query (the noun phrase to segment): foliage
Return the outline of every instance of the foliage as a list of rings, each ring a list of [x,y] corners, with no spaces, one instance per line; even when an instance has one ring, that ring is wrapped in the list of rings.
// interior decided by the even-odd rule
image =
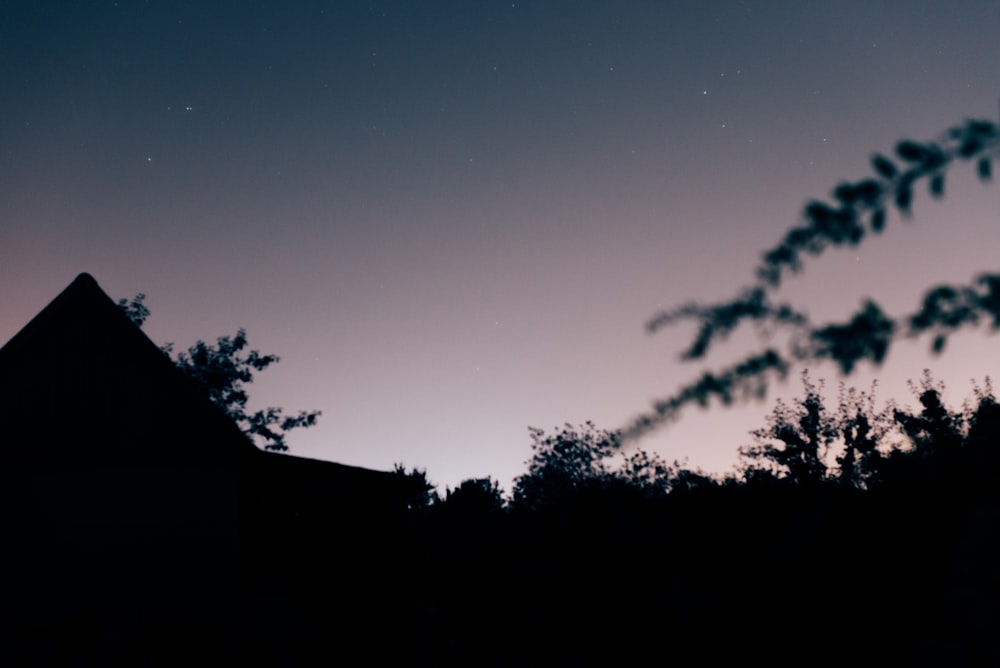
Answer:
[[[131,299],[122,298],[118,301],[117,305],[136,326],[141,328],[150,315],[150,310],[144,305],[145,294],[139,293]]]
[[[875,407],[875,385],[868,392],[840,385],[836,410],[827,409],[824,397],[822,381],[814,383],[805,370],[802,375],[804,396],[791,405],[778,399],[765,427],[751,432],[755,445],[740,448],[741,458],[745,461],[744,480],[749,482],[764,477],[777,477],[799,486],[836,480],[848,487],[866,488],[873,482],[885,453],[896,448],[896,443],[892,437],[898,429],[893,416],[899,413],[892,402],[879,412]]]
[[[580,503],[604,504],[613,495],[620,499],[624,496],[633,499],[657,499],[674,492],[692,491],[717,485],[716,480],[700,471],[687,469],[678,462],[669,464],[654,453],[638,449],[623,457],[621,451],[621,432],[600,429],[589,421],[578,427],[567,424],[550,435],[538,428],[528,429],[532,439],[532,457],[527,463],[528,471],[514,480],[511,505],[516,510],[539,510],[571,507]]]
[[[921,383],[917,385],[911,381],[908,386],[918,399],[922,407],[918,415],[899,410],[894,411],[894,417],[911,441],[915,449],[921,451],[928,451],[933,449],[946,450],[957,448],[966,435],[969,416],[961,412],[951,412],[942,400],[944,385],[940,383],[934,383],[929,371],[925,370]]]
[[[856,182],[843,182],[834,188],[830,200],[809,202],[803,209],[801,222],[788,231],[777,245],[765,251],[752,283],[731,300],[715,304],[688,303],[651,317],[646,328],[652,332],[681,321],[693,320],[699,325],[693,342],[680,356],[685,361],[703,359],[714,343],[723,340],[744,323],[752,323],[763,329],[782,328],[792,332],[785,351],[772,348],[749,354],[744,361],[715,373],[710,372],[653,405],[652,410],[637,418],[623,434],[633,438],[677,417],[682,409],[693,403],[705,405],[714,397],[726,405],[736,398],[762,397],[771,381],[784,378],[793,364],[829,359],[849,375],[864,360],[879,366],[897,339],[930,335],[932,352],[941,353],[949,335],[960,328],[985,323],[993,330],[1000,329],[1000,273],[982,274],[967,285],[939,285],[928,290],[916,312],[898,318],[887,315],[874,301],[866,300],[859,311],[844,322],[818,325],[792,304],[773,302],[773,295],[787,275],[802,271],[807,256],[818,256],[830,248],[857,245],[870,235],[884,232],[889,209],[896,209],[904,218],[910,216],[915,185],[924,180],[931,198],[944,196],[946,171],[957,162],[975,162],[979,179],[986,183],[992,179],[992,160],[1000,151],[1000,129],[993,121],[968,120],[932,142],[901,141],[895,146],[895,160],[878,153],[871,158],[872,174]]]
[[[869,392],[847,387],[841,382],[836,411],[828,409],[825,402],[822,383],[812,383],[807,370],[802,373],[804,396],[790,404],[778,399],[765,427],[751,432],[755,444],[739,449],[743,461],[742,484],[777,479],[799,486],[835,481],[848,488],[871,489],[883,483],[890,468],[899,466],[905,460],[932,460],[956,451],[966,444],[979,417],[996,404],[989,377],[982,386],[973,381],[973,395],[957,410],[950,409],[943,401],[944,385],[935,381],[926,369],[920,381],[908,383],[919,404],[919,409],[898,406],[892,400],[879,410],[875,403],[875,383]]]
[[[421,491],[410,497],[408,504],[409,510],[424,511],[441,502],[435,485],[428,480],[426,470],[414,467],[409,470],[400,462],[394,465],[393,474],[408,480],[412,483],[412,487]]]
[[[767,461],[792,482],[799,485],[824,481],[828,474],[825,457],[831,445],[839,435],[839,426],[835,417],[827,412],[821,392],[822,382],[818,385],[811,382],[806,371],[801,378],[806,396],[793,407],[778,399],[767,427],[750,433],[758,445],[741,449],[741,455],[752,461]]]
[[[456,488],[447,490],[441,505],[447,512],[465,518],[479,518],[498,515],[504,511],[506,503],[499,483],[490,477],[463,480]]]
[[[320,411],[301,411],[295,416],[285,415],[282,408],[270,407],[250,413],[246,410],[249,397],[245,385],[252,382],[255,372],[264,370],[280,359],[275,355],[263,355],[257,350],[243,352],[247,344],[246,332],[241,328],[234,337],[223,336],[218,338],[215,347],[199,340],[185,352],[178,353],[174,361],[177,367],[206,390],[211,401],[236,423],[248,437],[266,450],[283,451],[288,449],[285,440],[287,432],[296,428],[314,426]],[[169,346],[165,351],[170,352]]]
[[[898,450],[900,443],[898,424],[895,420],[895,404],[891,400],[882,410],[875,410],[875,394],[877,383],[873,382],[871,390],[865,392],[840,384],[838,403],[837,424],[843,444],[843,450],[836,458],[839,481],[847,487],[858,488],[869,488],[880,481],[881,469],[885,457]]]
[[[615,478],[634,489],[642,492],[644,496],[653,498],[662,497],[671,491],[680,481],[680,467],[676,464],[672,465],[667,463],[656,454],[638,448],[628,456],[614,474]],[[688,487],[690,482],[697,486],[692,477],[679,484],[683,487]]]
[[[223,411],[256,444],[266,450],[287,451],[286,434],[293,429],[314,426],[321,411],[301,411],[295,415],[285,415],[282,408],[270,407],[253,412],[247,410],[249,395],[245,386],[253,381],[254,374],[280,361],[277,355],[264,355],[256,350],[243,351],[247,345],[247,334],[241,327],[233,337],[219,337],[214,346],[199,340],[185,352],[178,353],[173,360],[177,368],[203,388],[214,405]],[[137,326],[142,326],[151,313],[144,303],[145,295],[139,293],[132,300],[121,299],[117,304]],[[160,347],[169,357],[172,353],[172,344]]]
[[[587,489],[600,486],[608,474],[607,460],[619,448],[619,433],[599,429],[589,420],[579,429],[567,424],[553,434],[547,435],[544,430],[533,427],[528,428],[532,441],[532,458],[527,462],[528,471],[514,480],[512,502],[514,507],[536,510],[544,507],[561,505],[569,497]]]
[[[964,401],[959,409],[953,410],[944,403],[943,397],[945,388],[943,383],[935,382],[929,371],[925,370],[920,382],[908,382],[909,387],[921,406],[919,412],[894,409],[894,418],[916,451],[932,456],[952,452],[966,444],[979,418],[997,403],[990,378],[986,377],[982,386],[973,381],[973,394]]]
[[[804,208],[802,224],[789,230],[778,245],[764,253],[762,264],[756,269],[759,284],[774,288],[779,286],[785,273],[801,271],[804,255],[819,255],[830,247],[859,244],[869,232],[879,234],[885,229],[887,209],[893,207],[905,217],[911,214],[914,186],[922,179],[927,181],[929,194],[936,199],[944,195],[946,170],[957,161],[976,161],[979,179],[985,182],[991,179],[993,158],[1000,148],[1000,130],[995,123],[987,120],[969,120],[950,129],[935,141],[923,143],[905,139],[897,143],[895,151],[899,163],[881,154],[874,154],[871,160],[873,175],[853,183],[840,183],[832,192],[833,202],[811,202]]]
[[[991,378],[987,376],[981,385],[973,379],[972,382],[973,388],[972,397],[968,398],[963,404],[962,410],[965,415],[969,416],[968,421],[970,432],[976,427],[981,415],[989,412],[998,405],[992,386]]]

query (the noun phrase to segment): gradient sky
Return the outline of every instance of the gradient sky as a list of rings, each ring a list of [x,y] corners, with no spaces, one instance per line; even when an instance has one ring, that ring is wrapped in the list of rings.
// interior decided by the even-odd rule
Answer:
[[[837,182],[867,175],[869,156],[902,138],[929,139],[969,117],[996,118],[1000,91],[1000,3],[992,1],[648,2],[438,0],[257,2],[4,0],[0,12],[0,341],[6,341],[81,271],[90,271],[114,299],[145,292],[152,315],[145,329],[154,341],[183,347],[246,327],[252,347],[283,357],[250,388],[255,404],[324,411],[319,424],[288,439],[294,454],[383,469],[399,462],[423,468],[441,486],[491,474],[507,488],[530,454],[529,425],[545,428],[588,420],[616,429],[704,368],[675,361],[694,331],[685,327],[647,336],[643,323],[659,309],[687,301],[724,299],[749,282],[760,254],[794,223],[806,199],[826,196]],[[820,319],[844,317],[868,294],[896,315],[912,310],[931,281],[968,281],[978,270],[997,269],[999,191],[962,166],[952,171],[943,203],[918,195],[912,222],[891,218],[884,237],[822,258],[781,291]],[[642,446],[711,471],[727,471],[771,407],[772,399],[740,408],[696,411],[644,440]],[[904,383],[930,365],[956,404],[969,393],[969,379],[997,372],[997,340],[971,332],[955,338],[942,358],[931,360],[925,343],[901,346],[877,374],[866,369],[849,380],[862,388],[881,376],[879,396],[913,402]],[[713,368],[742,356],[755,339],[740,335],[706,361]],[[835,386],[837,370],[824,365],[811,373]],[[795,378],[771,396],[796,396],[801,386]]]

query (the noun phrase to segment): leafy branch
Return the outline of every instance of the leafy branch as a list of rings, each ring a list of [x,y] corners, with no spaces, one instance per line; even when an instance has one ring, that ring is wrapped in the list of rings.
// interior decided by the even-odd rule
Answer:
[[[952,128],[936,141],[922,143],[904,139],[895,146],[895,152],[902,165],[881,154],[875,154],[871,160],[873,175],[853,183],[845,182],[833,188],[832,202],[811,201],[804,207],[801,224],[789,230],[779,244],[765,252],[756,273],[759,284],[770,289],[778,287],[786,273],[802,271],[804,255],[820,256],[827,248],[848,245],[857,246],[869,232],[879,234],[885,229],[888,209],[894,206],[904,218],[911,214],[914,188],[919,181],[926,180],[929,194],[937,200],[944,196],[946,171],[956,161],[976,161],[978,176],[983,183],[992,180],[992,159],[1000,150],[1000,129],[992,121],[971,120]]]
[[[252,382],[255,373],[262,371],[281,360],[277,355],[264,355],[255,349],[243,352],[247,345],[247,333],[241,327],[234,337],[223,336],[218,338],[214,346],[200,340],[186,351],[173,356],[172,343],[161,347],[162,352],[172,358],[176,367],[203,389],[211,402],[235,422],[248,438],[267,450],[284,451],[288,449],[285,438],[288,431],[298,428],[314,426],[321,411],[301,411],[295,415],[285,415],[283,409],[271,407],[251,413],[246,412],[249,396],[246,385]],[[145,303],[145,295],[140,293],[130,300],[122,298],[117,305],[136,326],[141,327],[151,314]]]
[[[830,247],[857,246],[871,233],[880,234],[885,230],[888,210],[895,208],[904,219],[910,216],[915,185],[925,180],[931,198],[944,197],[946,172],[956,161],[975,162],[978,178],[985,183],[992,179],[992,161],[1000,151],[1000,128],[992,121],[970,120],[930,142],[901,141],[895,146],[896,161],[878,153],[871,158],[872,175],[858,181],[842,183],[834,188],[830,202],[810,201],[803,209],[801,223],[790,229],[776,246],[764,252],[754,284],[729,301],[713,304],[688,303],[655,315],[645,326],[650,333],[682,321],[696,321],[698,330],[690,346],[680,354],[683,361],[703,359],[713,344],[726,338],[746,321],[763,328],[778,327],[793,330],[786,352],[770,349],[748,355],[743,361],[717,373],[707,372],[700,378],[653,404],[652,410],[636,418],[624,433],[631,439],[675,418],[688,404],[706,405],[713,397],[727,405],[736,398],[763,397],[771,378],[784,378],[792,364],[828,359],[838,364],[842,372],[848,375],[864,359],[880,366],[896,339],[932,335],[931,352],[940,353],[955,330],[988,321],[991,330],[1000,329],[1000,274],[982,274],[967,286],[935,286],[926,292],[918,308],[910,315],[892,319],[873,300],[865,300],[859,310],[844,321],[816,326],[805,313],[786,303],[773,304],[770,296],[787,274],[802,271],[806,256],[819,256]]]

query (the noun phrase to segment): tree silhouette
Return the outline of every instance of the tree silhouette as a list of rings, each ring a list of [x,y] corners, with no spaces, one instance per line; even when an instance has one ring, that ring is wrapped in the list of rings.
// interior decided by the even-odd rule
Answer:
[[[839,470],[838,479],[845,486],[853,488],[868,488],[879,481],[880,468],[886,452],[879,447],[887,441],[888,432],[894,424],[889,418],[892,407],[876,413],[874,406],[874,387],[871,393],[858,392],[854,387],[845,391],[842,385],[839,413],[839,426],[844,445],[843,451],[836,459]],[[895,449],[895,444],[889,443],[885,449],[891,452]]]
[[[807,370],[802,372],[803,397],[792,403],[777,400],[765,427],[750,432],[755,444],[740,448],[740,457],[748,463],[743,472],[744,481],[749,482],[766,477],[779,477],[795,485],[805,485],[836,481],[847,488],[866,489],[878,480],[881,464],[886,456],[897,450],[905,434],[901,432],[900,416],[909,415],[890,401],[881,411],[875,407],[875,383],[870,391],[861,391],[841,384],[835,409],[829,408],[823,394],[823,382],[812,382]]]
[[[413,467],[408,471],[402,463],[396,463],[393,470],[394,474],[403,479],[408,480],[412,489],[420,489],[419,493],[411,495],[408,504],[409,510],[424,512],[441,501],[435,485],[428,480],[426,470]]]
[[[799,487],[835,482],[847,489],[868,490],[879,488],[891,478],[896,482],[914,477],[914,465],[940,469],[943,463],[956,461],[964,456],[961,452],[969,442],[978,422],[984,419],[988,424],[979,428],[980,442],[984,433],[995,433],[995,398],[989,377],[982,386],[973,381],[973,394],[956,410],[944,403],[944,384],[934,380],[926,369],[921,380],[907,383],[918,402],[918,408],[902,407],[891,399],[881,410],[875,407],[875,383],[870,391],[860,391],[841,384],[836,409],[829,409],[820,384],[813,382],[805,370],[802,375],[804,395],[791,403],[778,399],[763,428],[750,432],[755,444],[739,448],[743,463],[741,479],[729,479],[729,483],[737,485],[777,480]]]
[[[533,456],[527,463],[528,471],[514,480],[510,506],[515,511],[568,510],[577,507],[600,505],[609,507],[615,504],[661,499],[671,493],[695,491],[716,486],[719,481],[702,471],[689,469],[679,462],[667,463],[659,455],[640,449],[633,450],[624,457],[620,457],[621,432],[600,429],[592,422],[588,421],[579,426],[567,424],[550,434],[539,428],[530,428]]]
[[[981,182],[992,180],[992,160],[1000,151],[1000,127],[988,120],[969,120],[930,142],[900,141],[895,148],[896,160],[876,153],[871,160],[873,174],[856,182],[844,182],[834,187],[830,201],[811,201],[804,207],[801,222],[789,230],[778,244],[764,252],[752,283],[733,298],[717,304],[689,303],[657,314],[647,322],[647,331],[654,332],[678,322],[694,320],[698,325],[697,334],[680,359],[688,361],[703,359],[714,344],[723,340],[745,323],[790,330],[791,336],[784,350],[772,347],[749,354],[742,362],[704,375],[656,403],[625,430],[625,436],[630,439],[678,417],[682,409],[693,403],[704,405],[714,398],[727,405],[735,400],[764,395],[771,380],[785,377],[794,363],[833,360],[846,375],[865,359],[879,366],[897,339],[931,335],[931,352],[941,353],[949,335],[961,328],[985,323],[993,330],[1000,329],[1000,273],[983,273],[966,285],[941,285],[928,289],[916,311],[900,317],[889,317],[876,302],[866,298],[857,312],[843,322],[819,325],[792,304],[774,302],[774,293],[788,275],[802,271],[807,257],[819,256],[829,248],[858,245],[871,234],[880,235],[886,228],[888,210],[895,209],[904,218],[910,215],[915,187],[924,180],[931,198],[944,197],[946,171],[957,162],[974,162]]]
[[[944,388],[943,384],[935,384],[928,370],[926,370],[920,384],[910,383],[911,390],[917,397],[923,409],[916,415],[898,409],[894,411],[894,417],[912,442],[915,449],[922,452],[933,451],[951,451],[960,446],[966,434],[970,416],[963,413],[950,411],[942,399]]]
[[[265,355],[256,350],[243,351],[247,345],[247,334],[241,327],[233,337],[219,337],[214,346],[199,340],[186,351],[173,356],[172,344],[161,345],[161,350],[173,360],[178,369],[204,389],[210,401],[232,419],[251,440],[264,450],[287,451],[286,436],[291,429],[314,426],[321,411],[301,411],[295,415],[285,415],[282,408],[270,407],[252,412],[247,409],[249,396],[246,385],[252,382],[256,372],[262,371],[281,359],[275,355]],[[145,303],[145,295],[140,293],[131,299],[120,299],[118,305],[134,324],[141,327],[151,314]]]
[[[144,302],[146,295],[142,293],[139,293],[130,300],[125,298],[120,299],[117,305],[136,326],[141,328],[150,315],[150,311]]]
[[[262,371],[281,359],[275,355],[263,355],[257,350],[243,351],[247,344],[246,332],[241,327],[234,337],[223,336],[218,338],[214,346],[199,340],[185,352],[178,353],[174,361],[177,367],[207,391],[210,400],[235,422],[248,437],[266,450],[287,451],[286,435],[289,430],[314,425],[321,411],[301,411],[295,415],[285,415],[282,408],[270,407],[252,412],[247,411],[249,396],[245,386],[253,381],[254,372]],[[163,350],[169,354],[172,348],[168,345]]]
[[[527,462],[529,471],[515,479],[512,495],[512,505],[518,509],[538,510],[543,508],[560,506],[577,496],[602,484],[608,474],[607,459],[619,448],[619,433],[599,429],[590,421],[577,428],[568,424],[548,436],[543,429],[532,427],[528,429],[532,439],[532,458]]]
[[[498,514],[503,512],[505,508],[505,501],[499,483],[490,477],[463,480],[456,488],[447,490],[444,498],[441,502],[442,507],[448,512],[463,517],[479,518]]]
[[[801,485],[822,482],[828,477],[828,468],[825,459],[826,452],[840,434],[836,419],[827,412],[821,392],[822,385],[811,382],[807,373],[803,373],[804,398],[794,406],[790,406],[779,399],[766,427],[750,433],[758,444],[741,449],[742,456],[753,461],[764,461],[773,465],[794,484]]]

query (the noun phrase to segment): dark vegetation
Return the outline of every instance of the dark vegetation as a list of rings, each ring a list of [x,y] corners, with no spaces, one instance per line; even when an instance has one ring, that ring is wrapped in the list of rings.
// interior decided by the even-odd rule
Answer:
[[[256,350],[243,353],[248,343],[246,331],[240,328],[234,337],[220,336],[214,346],[200,340],[183,352],[173,355],[173,344],[166,344],[160,348],[184,374],[204,389],[212,403],[230,417],[253,442],[266,450],[287,451],[286,436],[291,429],[313,426],[321,413],[320,411],[301,411],[295,416],[285,415],[283,409],[274,406],[248,413],[247,405],[249,396],[246,385],[252,382],[255,373],[262,371],[281,359],[273,354],[265,355]],[[141,327],[152,313],[145,304],[145,295],[140,293],[131,299],[120,299],[118,305],[135,325]]]
[[[974,161],[980,179],[989,181],[1000,134],[993,123],[972,120],[931,143],[900,142],[895,159],[874,155],[873,176],[835,188],[832,203],[809,202],[802,219],[764,258],[751,286],[723,305],[687,304],[651,319],[650,331],[685,319],[699,322],[699,332],[684,357],[696,361],[745,321],[790,331],[787,349],[764,348],[731,368],[703,374],[621,432],[589,424],[531,431],[533,455],[508,496],[492,478],[466,480],[454,489],[436,490],[423,470],[398,467],[395,474],[414,485],[409,505],[378,526],[353,526],[351,512],[326,510],[312,501],[273,500],[267,519],[247,528],[255,536],[245,560],[271,559],[286,566],[268,585],[282,590],[273,624],[287,626],[285,646],[256,654],[257,662],[307,663],[314,653],[350,664],[398,661],[420,665],[572,665],[664,663],[866,666],[901,665],[999,665],[1000,649],[994,638],[1000,615],[1000,413],[988,380],[959,408],[951,408],[929,374],[913,384],[916,407],[876,403],[874,392],[842,387],[835,402],[805,373],[802,398],[779,403],[742,452],[740,467],[727,475],[711,475],[638,449],[635,437],[678,416],[688,404],[760,396],[794,365],[832,359],[846,374],[865,362],[879,364],[897,338],[930,335],[932,352],[941,353],[951,332],[970,325],[1000,326],[1000,274],[984,274],[969,285],[930,288],[913,314],[891,318],[870,298],[846,322],[817,325],[797,306],[772,302],[774,289],[810,257],[884,231],[890,209],[910,216],[915,186],[925,181],[931,197],[943,196],[946,172],[955,162]],[[303,413],[289,422],[276,411],[247,416],[242,384],[277,358],[241,352],[246,342],[244,332],[213,347],[200,343],[175,361],[212,394],[214,402],[267,444],[284,446],[283,431],[312,423],[316,413]],[[139,298],[120,305],[144,319]]]
[[[943,198],[948,170],[961,163],[975,163],[978,178],[985,183],[992,179],[992,164],[1000,148],[1000,128],[989,120],[969,120],[930,142],[900,141],[895,148],[895,159],[876,153],[871,160],[873,174],[855,182],[837,184],[829,201],[811,201],[804,207],[800,223],[788,230],[780,242],[765,252],[751,283],[739,290],[734,298],[718,304],[688,303],[655,315],[646,325],[651,333],[679,322],[694,321],[698,331],[690,346],[681,355],[681,360],[698,361],[741,326],[753,325],[762,333],[782,331],[788,334],[786,346],[766,346],[726,369],[710,371],[654,404],[651,410],[636,419],[627,431],[631,438],[679,417],[691,403],[705,405],[714,399],[724,404],[750,397],[763,396],[772,380],[784,378],[794,365],[832,361],[847,375],[861,363],[880,364],[898,339],[930,336],[932,353],[942,353],[951,334],[962,328],[986,325],[991,332],[1000,328],[1000,273],[981,273],[966,285],[941,285],[928,288],[913,313],[893,317],[885,312],[873,298],[863,297],[858,311],[841,322],[817,324],[802,307],[775,300],[775,292],[790,276],[802,271],[807,261],[835,248],[856,247],[869,237],[887,232],[888,213],[894,208],[904,220],[911,218],[915,189],[924,183],[931,198]]]
[[[786,348],[765,347],[726,369],[708,372],[664,399],[622,432],[567,426],[551,434],[532,429],[533,456],[504,504],[491,480],[468,481],[410,517],[422,560],[416,574],[437,634],[432,653],[453,658],[476,655],[498,664],[575,665],[646,660],[651,653],[665,662],[734,663],[760,660],[770,665],[998,665],[1000,654],[992,637],[1000,619],[1000,580],[995,567],[1000,551],[1000,414],[988,381],[959,409],[949,408],[929,374],[912,386],[918,407],[876,406],[874,392],[842,388],[834,405],[806,374],[802,399],[776,405],[766,424],[741,451],[741,469],[727,476],[711,476],[638,450],[633,439],[679,416],[687,405],[759,397],[794,366],[831,360],[847,375],[863,363],[880,364],[897,339],[930,335],[932,353],[942,353],[951,332],[970,326],[1000,327],[1000,274],[982,274],[969,285],[930,287],[913,313],[893,318],[869,297],[843,322],[817,324],[798,306],[773,301],[775,290],[811,258],[885,232],[891,209],[910,217],[915,188],[923,182],[932,198],[944,196],[946,172],[956,163],[972,162],[981,181],[990,181],[1000,133],[992,121],[968,121],[931,142],[900,141],[893,158],[875,154],[870,177],[836,186],[831,202],[808,202],[800,223],[765,254],[753,282],[724,304],[687,304],[655,316],[648,330],[694,319],[699,331],[681,358],[696,362],[741,325],[788,332]]]
[[[589,424],[546,432],[532,429],[533,456],[506,499],[491,479],[469,480],[411,511],[408,558],[423,626],[434,630],[423,646],[430,655],[454,659],[477,655],[499,665],[572,665],[643,660],[652,645],[668,649],[673,660],[725,663],[755,659],[782,665],[996,665],[1000,655],[993,640],[1000,595],[994,560],[1000,555],[999,409],[988,380],[960,408],[949,408],[929,374],[913,385],[916,406],[876,405],[873,393],[842,388],[834,404],[806,374],[800,399],[779,403],[742,452],[738,470],[716,477],[635,449],[620,450],[621,435]]]

